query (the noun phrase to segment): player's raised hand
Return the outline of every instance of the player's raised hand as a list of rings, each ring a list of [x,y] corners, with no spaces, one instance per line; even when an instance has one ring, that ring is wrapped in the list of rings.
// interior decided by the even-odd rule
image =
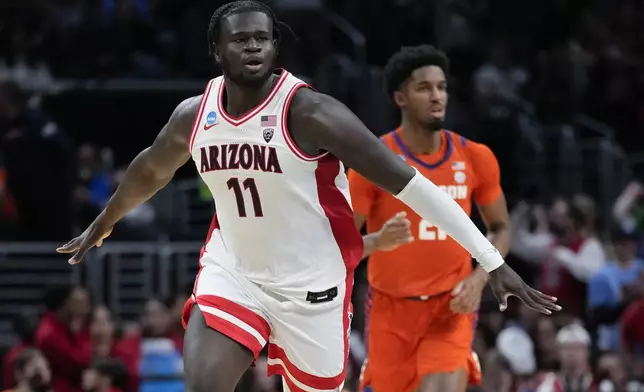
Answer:
[[[410,222],[406,217],[406,212],[399,212],[387,221],[382,227],[378,233],[378,238],[376,244],[377,250],[386,251],[392,250],[400,246],[414,241],[414,238],[411,233],[410,226]]]
[[[55,250],[59,253],[74,253],[68,261],[68,263],[73,265],[81,262],[87,251],[94,247],[99,247],[103,244],[103,240],[111,234],[113,227],[103,223],[100,214],[93,223],[79,236]]]
[[[490,286],[499,304],[500,310],[503,311],[507,308],[507,299],[511,296],[516,296],[527,306],[533,310],[549,315],[554,311],[562,310],[560,306],[556,304],[557,298],[542,293],[528,286],[509,265],[504,264],[490,273]]]

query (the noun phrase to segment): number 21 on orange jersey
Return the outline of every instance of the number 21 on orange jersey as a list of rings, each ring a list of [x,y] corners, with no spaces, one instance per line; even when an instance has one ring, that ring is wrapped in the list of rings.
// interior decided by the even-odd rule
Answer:
[[[419,224],[418,235],[418,239],[423,240],[435,241],[438,240],[446,240],[448,236],[447,234],[431,223],[426,220],[421,220]]]

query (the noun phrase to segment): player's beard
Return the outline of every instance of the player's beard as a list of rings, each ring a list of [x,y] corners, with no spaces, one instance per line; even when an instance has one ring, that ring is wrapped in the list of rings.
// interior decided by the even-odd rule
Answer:
[[[425,127],[428,131],[433,132],[441,131],[443,129],[444,125],[444,119],[442,118],[434,118],[425,124]]]
[[[243,71],[235,72],[231,70],[230,63],[223,56],[219,64],[226,79],[231,81],[241,87],[246,88],[254,89],[262,87],[271,76],[272,74],[272,66],[267,68],[268,69],[253,75],[244,75]]]

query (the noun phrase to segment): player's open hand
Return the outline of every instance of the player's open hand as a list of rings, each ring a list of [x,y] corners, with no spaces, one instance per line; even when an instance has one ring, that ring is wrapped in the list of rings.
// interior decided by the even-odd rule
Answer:
[[[560,306],[556,304],[557,299],[542,293],[528,286],[510,266],[504,264],[490,273],[490,286],[499,304],[500,310],[503,311],[507,308],[507,299],[511,296],[516,296],[527,306],[531,309],[548,315],[555,311],[561,310]]]
[[[487,272],[481,268],[477,268],[466,278],[457,284],[452,291],[453,298],[450,302],[450,308],[453,312],[461,314],[466,314],[474,312],[477,310],[480,304],[482,293],[489,278]]]
[[[392,250],[402,245],[413,242],[414,238],[411,233],[410,226],[410,222],[406,217],[406,212],[399,212],[384,224],[378,233],[378,236],[376,244],[377,250],[386,251]]]
[[[111,234],[113,226],[103,223],[100,214],[93,223],[79,236],[55,250],[59,253],[74,253],[68,261],[69,264],[73,265],[81,262],[87,252],[94,247],[99,247],[103,244],[103,240]]]

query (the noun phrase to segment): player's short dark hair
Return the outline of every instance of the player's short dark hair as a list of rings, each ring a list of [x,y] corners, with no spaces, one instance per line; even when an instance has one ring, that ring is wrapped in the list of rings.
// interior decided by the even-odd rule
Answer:
[[[426,66],[436,66],[442,69],[447,76],[449,69],[449,60],[446,54],[442,51],[430,45],[418,45],[420,46],[403,47],[397,52],[391,56],[384,69],[384,79],[386,92],[390,98],[395,91],[399,90],[402,85],[410,76],[414,70]]]
[[[280,34],[279,25],[281,24],[270,7],[266,4],[262,2],[254,0],[236,0],[223,5],[216,10],[211,17],[207,37],[208,35],[208,40],[209,56],[214,56],[215,50],[214,45],[217,41],[219,36],[221,23],[226,18],[232,15],[251,12],[260,12],[265,14],[273,21],[273,38],[278,44],[280,40]]]

